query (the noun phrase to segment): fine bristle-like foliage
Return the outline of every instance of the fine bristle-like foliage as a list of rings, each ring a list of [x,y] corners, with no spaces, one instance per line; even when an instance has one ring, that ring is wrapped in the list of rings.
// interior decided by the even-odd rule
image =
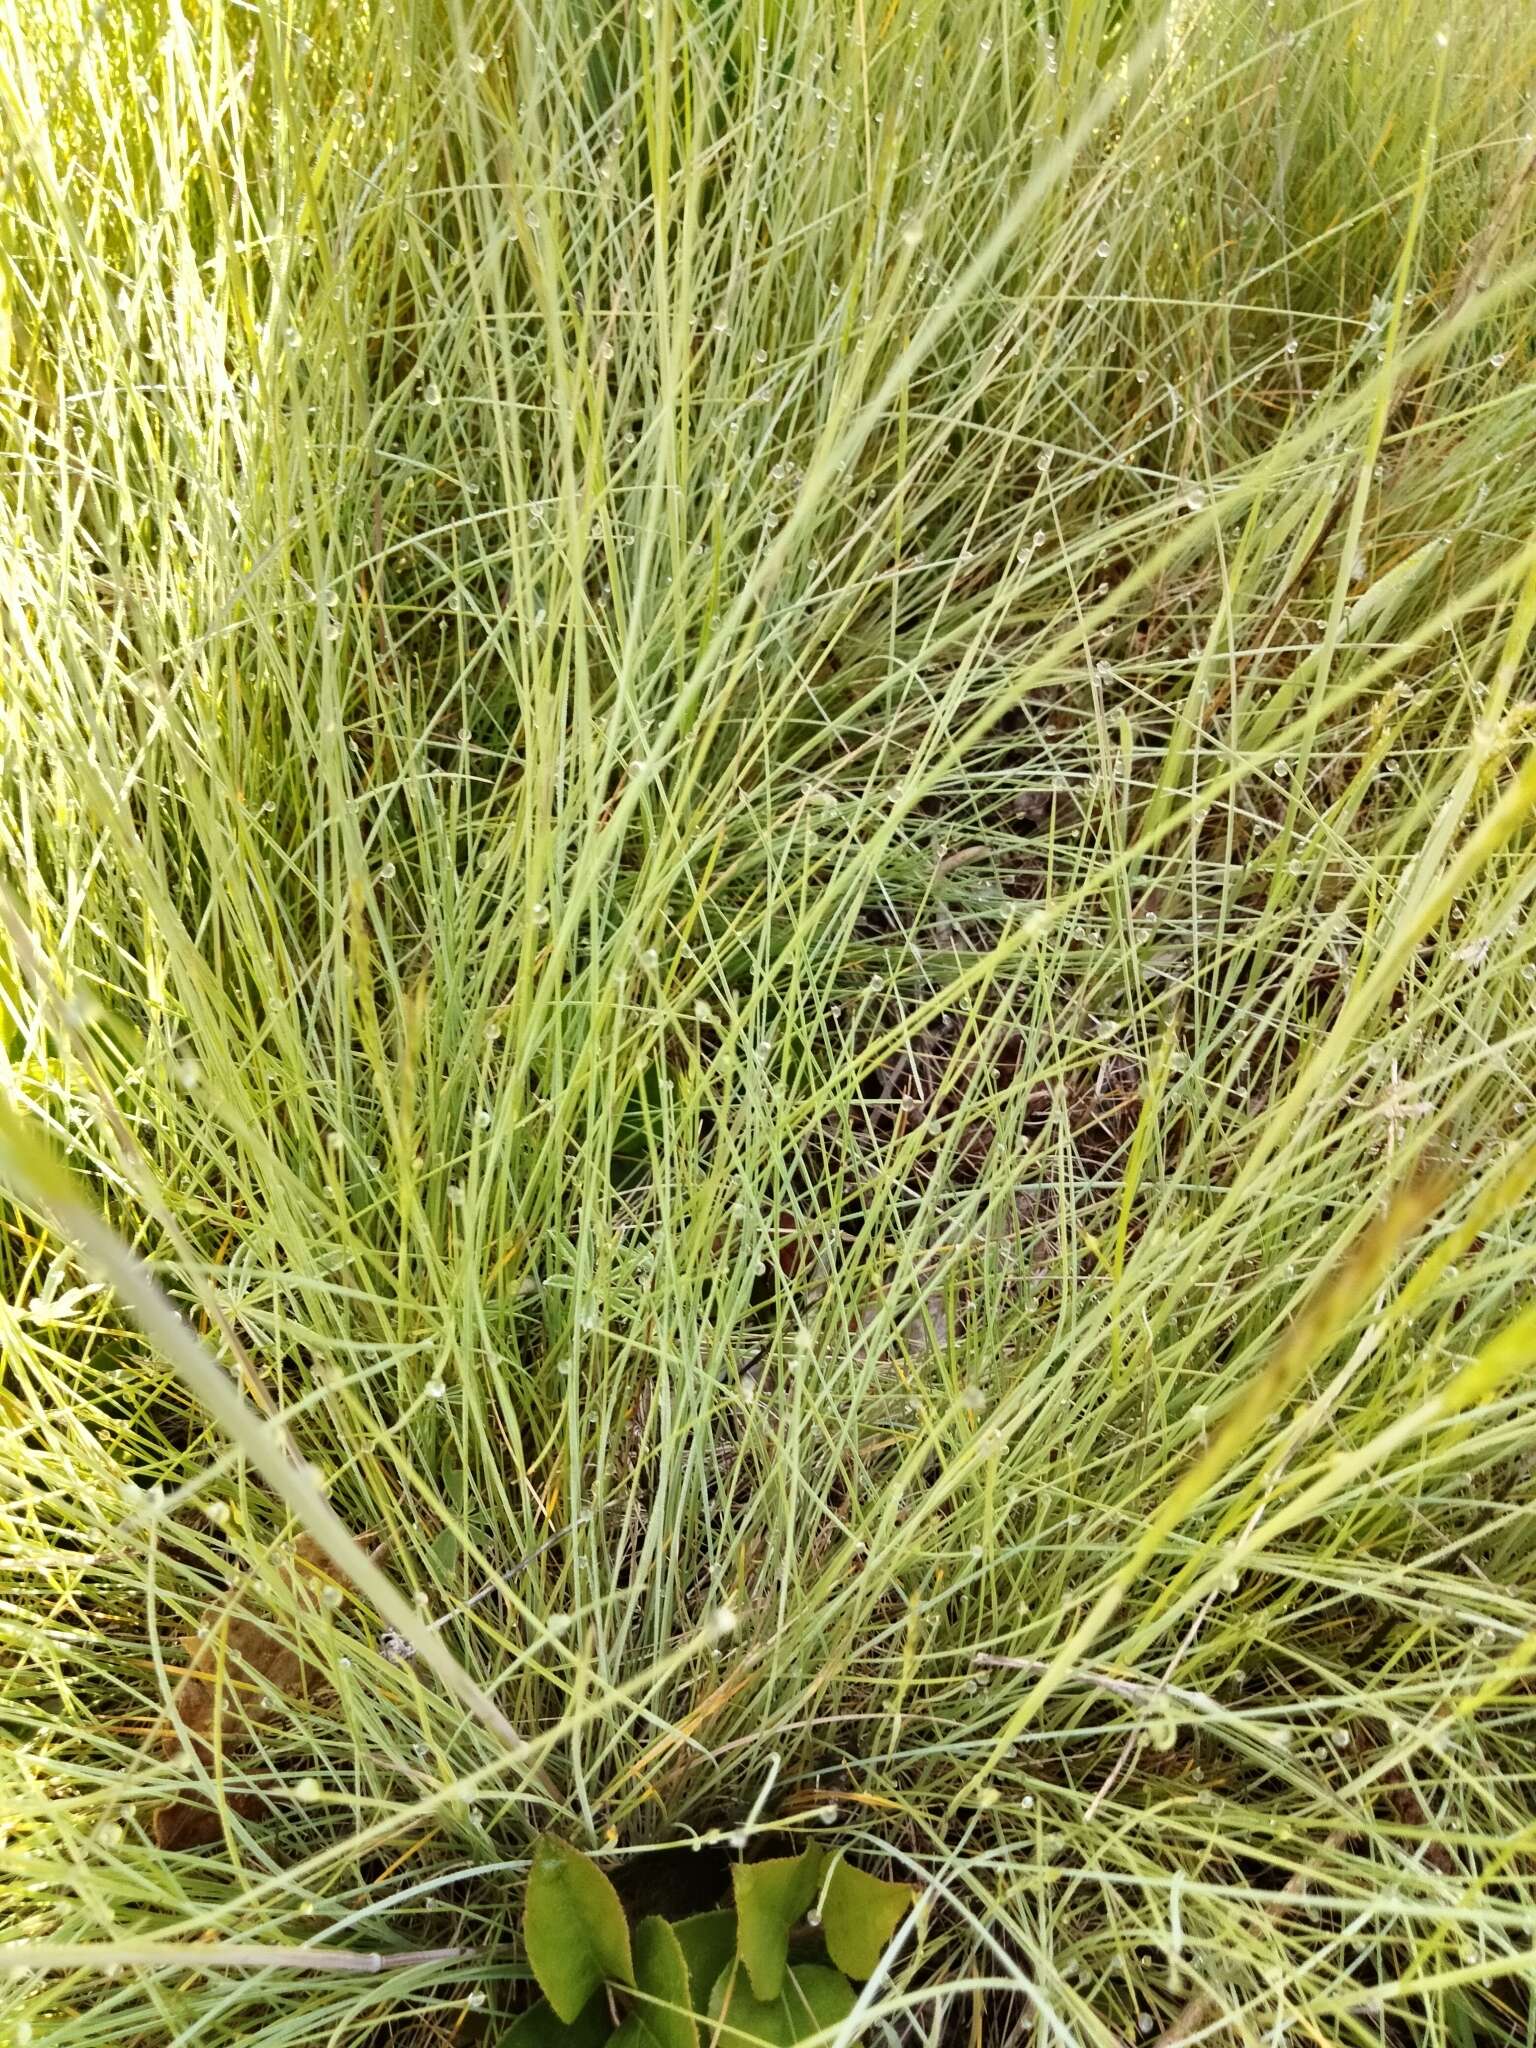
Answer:
[[[1461,2048],[1536,2041],[1535,767],[1536,17],[1524,6],[1304,0],[625,0],[235,0],[83,10],[8,0],[0,9],[0,1295],[3,2033],[37,2048],[490,2044],[529,2000],[519,1914],[531,1842],[549,1829],[596,1853],[636,1914],[718,1904],[730,1855],[823,1842],[922,1891],[838,2047],[1112,2048],[1141,2041]]]

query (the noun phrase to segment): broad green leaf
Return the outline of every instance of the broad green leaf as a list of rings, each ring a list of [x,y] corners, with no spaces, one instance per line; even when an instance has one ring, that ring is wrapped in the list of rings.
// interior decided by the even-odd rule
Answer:
[[[542,2000],[519,2016],[499,2038],[498,2048],[602,2048],[612,2039],[612,2023],[605,1997],[600,1993],[588,2003],[574,2023],[567,2024],[559,2018],[547,2000]]]
[[[738,1924],[737,1950],[757,1999],[771,2000],[779,1995],[787,1962],[790,1931],[814,1903],[825,1853],[813,1843],[799,1856],[736,1864],[732,1870]]]
[[[706,2014],[712,1989],[737,1952],[737,1923],[734,1911],[724,1909],[690,1916],[671,1924],[687,1963],[692,2008],[698,2014]]]
[[[536,1846],[524,1904],[524,1940],[528,1959],[539,1984],[559,2018],[573,2024],[605,1980],[632,1987],[634,1979],[629,1932],[621,1901],[609,1880],[590,1859],[554,1836],[543,1836]]]
[[[828,1952],[836,1965],[850,1977],[861,1982],[872,1975],[901,1918],[913,1903],[914,1891],[910,1885],[889,1882],[855,1868],[844,1859],[839,1859],[830,1876],[822,1909],[822,1930]]]
[[[688,1963],[677,1933],[664,1919],[652,1915],[639,1923],[634,1936],[635,1987],[638,1997],[625,2027],[636,2022],[650,2048],[698,2048],[698,2029],[693,2015]]]
[[[785,1971],[780,1995],[768,2001],[755,1998],[742,1968],[734,1963],[723,1972],[712,1993],[709,2014],[714,2030],[711,2040],[721,2048],[741,2048],[741,2043],[764,2043],[770,2048],[790,2048],[832,2030],[851,2013],[856,1999],[852,1987],[842,1973],[821,1965],[799,1965]]]

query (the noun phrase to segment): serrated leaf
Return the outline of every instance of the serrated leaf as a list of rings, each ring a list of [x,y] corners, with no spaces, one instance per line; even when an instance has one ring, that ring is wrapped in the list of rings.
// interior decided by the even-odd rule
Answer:
[[[312,1537],[305,1534],[261,1571],[248,1572],[206,1615],[189,1647],[189,1662],[174,1693],[170,1715],[157,1728],[158,1745],[168,1757],[187,1746],[220,1777],[218,1762],[252,1746],[280,1713],[279,1701],[300,1700],[312,1706],[330,1697],[330,1680],[300,1652],[299,1618],[320,1608],[349,1582]],[[152,1823],[157,1845],[165,1850],[199,1847],[220,1839],[225,1825],[219,1808],[195,1799],[175,1799],[155,1809]],[[261,1803],[237,1792],[226,1797],[222,1805],[246,1818],[261,1810]],[[292,1600],[292,1616],[285,1618],[273,1592],[278,1588]]]
[[[737,1919],[733,1910],[723,1909],[690,1916],[671,1924],[687,1963],[692,2009],[699,2014],[706,2014],[712,1989],[737,1952]]]
[[[911,1906],[915,1894],[912,1886],[882,1880],[839,1859],[830,1877],[822,1907],[822,1930],[828,1952],[836,1965],[850,1977],[861,1982],[872,1975],[901,1918]]]
[[[782,1987],[791,1928],[805,1915],[815,1898],[825,1854],[817,1844],[811,1844],[801,1855],[733,1865],[732,1876],[737,1915],[737,1952],[746,1969],[754,1996],[761,2000],[776,1999]]]
[[[568,2025],[576,2023],[597,1990],[608,1980],[632,1987],[634,1979],[629,1931],[621,1902],[610,1881],[591,1859],[554,1836],[543,1836],[536,1845],[524,1900],[524,1943],[534,1975],[558,2017]]]
[[[711,2048],[741,2048],[741,2043],[764,2043],[770,2048],[791,2048],[837,2027],[853,2009],[855,1996],[852,1986],[839,1971],[820,1965],[798,1965],[785,1971],[780,1995],[768,2001],[755,1998],[741,1966],[734,1963],[723,1972],[710,1998]]]
[[[599,1994],[592,1999],[573,2023],[567,2024],[559,2018],[547,2000],[541,2000],[518,2017],[500,2037],[498,2048],[604,2048],[612,2036],[612,2024],[605,1996]]]
[[[634,1935],[634,1964],[637,2001],[626,2023],[638,2022],[645,2041],[653,2048],[698,2048],[698,2029],[693,2016],[689,1969],[685,1953],[675,1929],[659,1916],[651,1916],[639,1923]]]

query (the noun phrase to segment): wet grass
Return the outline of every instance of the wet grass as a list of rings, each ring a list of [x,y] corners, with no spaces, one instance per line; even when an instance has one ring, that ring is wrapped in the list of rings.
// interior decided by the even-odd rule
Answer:
[[[529,1840],[547,1825],[604,1849],[629,1896],[708,1904],[729,1853],[813,1833],[920,1882],[925,1903],[863,2015],[871,2039],[895,2042],[1531,2042],[1536,1612],[1531,923],[1533,25],[1518,8],[1083,8],[396,5],[213,7],[194,16],[6,14],[0,260],[0,830],[6,1202],[0,1212],[6,1468],[4,2000],[18,2042],[444,2043],[488,2039],[523,1997],[516,1914]]]

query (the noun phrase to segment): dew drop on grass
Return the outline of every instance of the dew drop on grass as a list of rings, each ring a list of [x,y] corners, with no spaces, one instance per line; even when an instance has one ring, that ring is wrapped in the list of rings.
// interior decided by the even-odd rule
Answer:
[[[434,1400],[442,1400],[446,1398],[446,1384],[440,1376],[429,1379],[424,1388],[424,1392],[427,1397]]]

